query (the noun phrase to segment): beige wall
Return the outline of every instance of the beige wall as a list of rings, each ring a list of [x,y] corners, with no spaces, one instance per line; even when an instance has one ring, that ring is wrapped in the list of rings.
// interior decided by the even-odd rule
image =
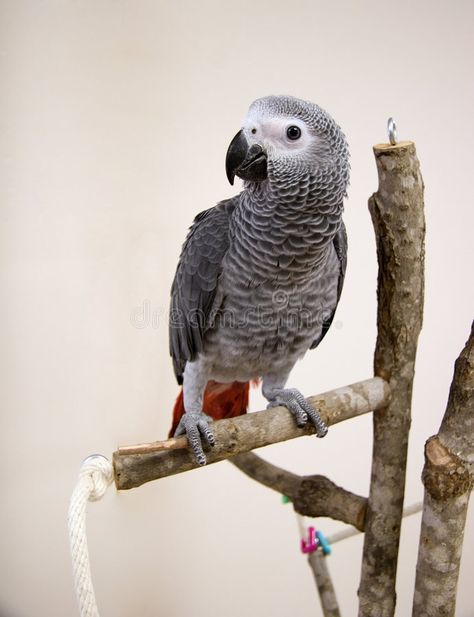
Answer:
[[[473,314],[472,264],[473,194],[473,2],[423,2],[219,1],[5,0],[1,3],[1,303],[2,397],[0,459],[0,613],[2,617],[60,617],[77,615],[66,531],[66,507],[82,459],[95,451],[109,456],[117,445],[164,437],[168,429],[171,405],[177,392],[168,355],[166,317],[169,289],[184,233],[195,214],[234,192],[224,175],[225,150],[251,100],[268,93],[287,93],[313,100],[329,110],[347,133],[352,153],[352,179],[345,217],[350,238],[350,259],[345,288],[334,327],[322,345],[297,366],[290,382],[308,395],[370,376],[375,332],[375,258],[373,234],[365,202],[377,185],[371,145],[386,139],[385,125],[388,115],[396,117],[400,138],[416,140],[426,185],[427,245],[426,315],[419,348],[406,503],[420,499],[424,440],[437,430],[445,406],[454,360],[466,340]],[[279,617],[320,615],[311,575],[299,551],[294,514],[273,492],[258,486],[225,463],[119,494],[111,490],[103,501],[89,506],[88,529],[95,585],[103,617],[236,617],[243,614]],[[363,418],[335,427],[323,442],[308,438],[267,449],[264,454],[271,461],[301,473],[323,473],[356,492],[367,493],[371,442],[370,418]],[[330,562],[344,615],[355,615],[361,538],[335,546]],[[418,515],[403,523],[398,616],[410,614],[419,522]],[[470,512],[459,592],[458,617],[474,615],[472,586],[474,525]],[[330,520],[320,523],[327,534],[341,527]],[[150,307],[149,318],[136,322],[142,306]],[[251,406],[258,410],[264,403],[256,391]]]

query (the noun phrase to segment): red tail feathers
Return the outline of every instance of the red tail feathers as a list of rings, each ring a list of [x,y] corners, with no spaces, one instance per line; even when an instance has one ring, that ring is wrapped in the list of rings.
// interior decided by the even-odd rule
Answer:
[[[236,382],[224,384],[213,381],[209,381],[206,388],[204,396],[203,409],[205,413],[211,416],[216,420],[238,416],[246,413],[248,407],[249,391],[249,383]],[[184,413],[183,391],[181,390],[174,405],[173,414],[173,421],[169,436],[173,436],[176,429],[181,418]]]

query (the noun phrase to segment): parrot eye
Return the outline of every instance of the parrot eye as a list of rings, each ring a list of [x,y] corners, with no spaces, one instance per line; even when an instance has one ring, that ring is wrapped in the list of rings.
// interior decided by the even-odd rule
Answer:
[[[301,136],[301,130],[298,126],[292,125],[287,128],[286,132],[287,138],[293,141],[294,141],[300,138]]]
[[[257,130],[256,128],[252,128],[251,131],[252,134],[256,134]]]

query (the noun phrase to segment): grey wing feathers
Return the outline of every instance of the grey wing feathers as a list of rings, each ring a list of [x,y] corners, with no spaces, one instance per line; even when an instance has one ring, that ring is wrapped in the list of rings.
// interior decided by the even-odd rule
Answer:
[[[313,349],[317,347],[328,331],[332,323],[341,294],[343,286],[347,262],[347,250],[348,246],[346,229],[344,224],[341,220],[341,226],[334,238],[333,243],[340,265],[337,289],[337,302],[333,312],[323,323],[321,334],[313,343],[310,348]]]
[[[194,220],[184,244],[172,286],[169,322],[169,331],[170,351],[178,383],[182,383],[182,376],[186,362],[193,359],[202,349],[203,338],[216,293],[223,258],[229,247],[229,227],[230,217],[237,201],[233,198],[219,203],[214,207],[198,214]]]

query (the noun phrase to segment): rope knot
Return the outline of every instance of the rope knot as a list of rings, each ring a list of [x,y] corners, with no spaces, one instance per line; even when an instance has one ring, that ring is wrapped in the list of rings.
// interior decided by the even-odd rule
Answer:
[[[82,464],[79,473],[80,479],[88,479],[89,487],[88,501],[94,501],[101,499],[104,495],[108,487],[113,481],[113,470],[112,465],[107,458],[98,454],[87,457]]]

